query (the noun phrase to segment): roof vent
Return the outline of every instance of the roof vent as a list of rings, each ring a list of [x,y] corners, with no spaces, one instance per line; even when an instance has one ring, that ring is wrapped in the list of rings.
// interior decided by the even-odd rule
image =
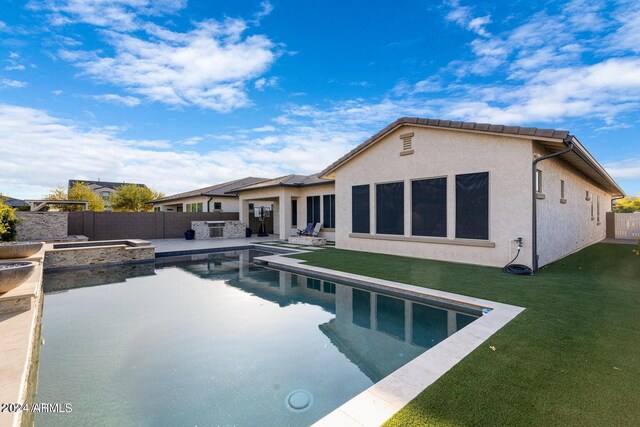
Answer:
[[[399,137],[402,141],[402,150],[400,153],[401,156],[409,155],[414,153],[414,150],[412,148],[412,139],[414,135],[413,131],[412,133],[408,133],[400,135]]]

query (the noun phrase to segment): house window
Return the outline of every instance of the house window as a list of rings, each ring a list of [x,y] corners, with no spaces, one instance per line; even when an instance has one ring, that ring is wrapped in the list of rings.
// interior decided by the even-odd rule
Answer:
[[[596,210],[597,216],[597,224],[600,224],[600,198],[598,194],[597,196],[597,212]]]
[[[321,291],[321,280],[311,278],[307,278],[307,283],[306,287],[309,289],[312,289],[317,291]]]
[[[248,208],[249,212],[253,212],[254,210],[254,205],[253,203],[249,203],[248,206]]]
[[[291,205],[292,217],[291,216],[292,222],[292,226],[295,227],[297,226],[297,199],[292,199]]]
[[[214,210],[220,210],[222,209],[222,205],[221,202],[214,202]]]
[[[425,236],[446,237],[447,229],[447,178],[436,178],[434,179],[428,179],[412,181],[412,235],[419,236]]]
[[[560,187],[561,199],[565,199],[565,182],[564,180],[560,180]]]
[[[404,341],[405,335],[405,305],[404,300],[385,296],[378,294],[376,298],[377,330],[383,332]]]
[[[186,212],[203,212],[203,203],[201,202],[197,203],[190,203],[186,204]]]
[[[335,195],[323,195],[323,210],[324,228],[335,228]]]
[[[538,193],[542,193],[542,171],[538,169],[536,169],[536,192]]]
[[[404,182],[393,182],[395,183],[376,184],[376,233],[381,234],[400,235],[404,234]]]
[[[161,210],[161,208],[159,207],[154,207],[154,212],[160,212]]]
[[[352,322],[356,325],[367,329],[371,329],[371,294],[370,292],[357,289],[352,289]]]
[[[352,187],[352,233],[370,233],[370,189],[369,185],[358,185]]]
[[[315,224],[320,222],[320,196],[307,196],[307,223]]]
[[[110,199],[110,192],[106,191],[102,191],[104,192],[101,192],[101,196],[104,201],[109,201]]]
[[[325,281],[324,283],[323,281],[323,291],[324,293],[335,294],[336,292],[336,287],[335,283]]]
[[[477,239],[488,240],[489,222],[489,172],[466,174],[456,176],[456,238]]]

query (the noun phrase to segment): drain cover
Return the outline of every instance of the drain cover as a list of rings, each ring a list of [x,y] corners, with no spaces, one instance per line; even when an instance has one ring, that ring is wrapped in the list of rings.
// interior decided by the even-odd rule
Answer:
[[[313,397],[308,391],[304,390],[295,390],[288,395],[285,400],[285,404],[288,409],[294,412],[301,412],[307,410],[312,406],[313,402]]]

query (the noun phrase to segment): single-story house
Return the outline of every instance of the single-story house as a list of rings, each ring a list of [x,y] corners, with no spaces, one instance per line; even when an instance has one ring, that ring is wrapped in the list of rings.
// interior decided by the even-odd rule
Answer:
[[[235,190],[242,187],[262,182],[267,180],[267,178],[247,177],[206,187],[186,192],[176,194],[164,197],[151,201],[153,205],[154,211],[163,212],[239,212],[238,195]]]
[[[117,188],[126,185],[134,185],[146,188],[147,186],[143,184],[120,182],[109,182],[97,180],[98,181],[88,180],[77,180],[73,179],[68,181],[68,191],[77,183],[85,184],[88,185],[92,192],[96,193],[103,199],[105,207],[105,211],[111,211],[111,205],[110,203],[111,197],[115,192]]]
[[[239,188],[233,191],[239,195],[239,213],[240,221],[248,224],[250,206],[260,201],[270,201],[273,206],[273,231],[282,241],[296,234],[297,229],[304,229],[308,223],[323,223],[320,236],[332,241],[335,239],[336,207],[335,189],[333,180],[321,178],[316,174],[310,175],[288,175]]]
[[[611,200],[625,193],[573,134],[569,131],[415,118],[399,118],[329,166],[320,174],[320,178],[335,181],[335,243],[337,248],[501,267],[515,257],[521,239],[522,249],[517,262],[536,269],[605,238],[605,213],[611,210]],[[278,196],[288,205],[284,191]],[[327,183],[325,192],[329,194],[331,185]],[[249,194],[242,192],[241,200]]]

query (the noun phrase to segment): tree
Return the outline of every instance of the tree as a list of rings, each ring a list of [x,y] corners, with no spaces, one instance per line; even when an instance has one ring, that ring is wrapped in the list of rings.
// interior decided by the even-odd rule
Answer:
[[[43,198],[47,200],[64,200],[85,201],[89,202],[87,207],[91,211],[99,212],[104,211],[104,200],[97,194],[92,191],[88,184],[76,182],[67,194],[64,188],[60,186],[54,188]],[[79,205],[52,205],[61,211],[67,212],[74,211],[79,211],[83,210],[83,206]]]
[[[616,201],[612,211],[619,213],[625,213],[640,212],[640,193],[638,197],[632,197],[628,196],[623,198]]]
[[[0,196],[0,241],[14,241],[16,237],[18,218],[16,217],[14,209],[4,203],[4,198]]]
[[[149,202],[158,198],[165,197],[162,193],[158,192],[147,187],[135,185],[136,184],[124,184],[124,185],[117,187],[111,198],[111,206],[114,211],[127,212],[147,212],[152,211],[153,207]]]

